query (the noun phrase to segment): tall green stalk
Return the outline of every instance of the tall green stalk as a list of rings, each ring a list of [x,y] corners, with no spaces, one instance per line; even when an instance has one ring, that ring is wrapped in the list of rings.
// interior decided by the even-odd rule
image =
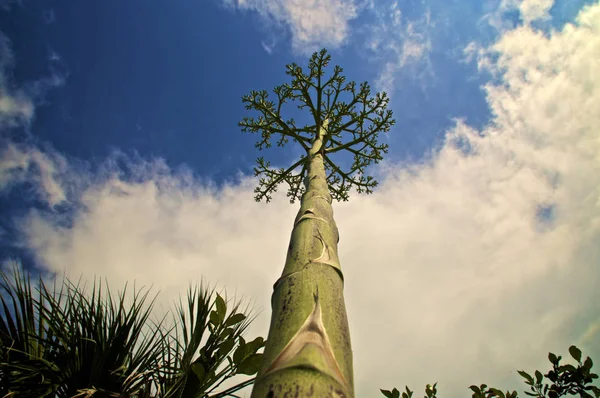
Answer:
[[[292,203],[298,198],[302,201],[294,223],[283,273],[274,285],[272,300],[272,317],[262,365],[257,376],[252,393],[252,398],[299,397],[354,397],[352,354],[349,330],[343,294],[344,279],[339,260],[337,247],[339,236],[331,205],[333,199],[347,200],[349,190],[353,186],[360,192],[370,193],[377,183],[372,176],[364,176],[364,170],[373,160],[376,164],[387,151],[387,144],[377,145],[379,131],[387,132],[394,123],[391,110],[386,111],[388,100],[384,92],[370,99],[370,88],[365,81],[357,92],[355,82],[345,83],[341,67],[335,66],[332,76],[325,76],[324,69],[331,59],[324,49],[312,56],[309,63],[310,72],[307,76],[298,65],[287,65],[287,74],[293,77],[292,83],[276,87],[274,91],[278,98],[278,105],[268,100],[267,91],[254,91],[243,98],[247,109],[256,109],[262,114],[256,119],[246,117],[240,124],[243,131],[262,133],[262,139],[255,145],[260,149],[271,147],[270,138],[273,133],[281,135],[277,146],[284,146],[290,138],[301,145],[307,154],[288,169],[270,169],[270,163],[259,157],[255,176],[264,175],[255,191],[257,202],[264,198],[269,202],[278,184],[285,182],[289,185],[288,194]],[[284,121],[281,116],[282,105],[289,99],[300,101],[299,109],[308,107],[315,123],[298,128],[293,119]],[[354,154],[354,162],[347,172],[333,162],[330,155],[343,150]],[[348,102],[343,102],[344,96],[350,97]],[[301,168],[298,174],[293,174],[297,168]]]

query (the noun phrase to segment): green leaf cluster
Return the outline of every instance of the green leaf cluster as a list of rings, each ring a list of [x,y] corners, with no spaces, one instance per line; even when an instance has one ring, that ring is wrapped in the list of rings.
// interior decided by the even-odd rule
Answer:
[[[126,295],[127,287],[115,298],[106,285],[95,280],[90,293],[81,283],[73,284],[66,278],[61,288],[50,289],[41,278],[35,283],[15,265],[11,273],[0,270],[0,397],[135,397],[139,398],[166,397],[188,398],[195,397],[225,397],[255,381],[251,378],[217,393],[218,386],[235,375],[254,375],[263,356],[257,351],[265,345],[261,336],[247,344],[242,336],[252,320],[247,317],[247,310],[241,311],[239,302],[229,309],[223,297],[203,287],[188,290],[186,306],[181,301],[172,314],[173,326],[167,328],[165,318],[155,323],[150,316],[156,297],[147,302],[149,291],[135,290],[132,295]]]
[[[405,387],[405,391],[401,392],[395,388],[392,390],[380,390],[385,397],[389,398],[412,398],[414,391],[412,391],[407,387]],[[437,382],[433,386],[428,384],[426,387],[425,394],[426,392],[425,398],[432,398],[436,397],[437,391]]]
[[[201,292],[189,290],[187,308],[180,303],[178,309],[179,315],[177,320],[181,326],[171,337],[171,348],[164,353],[172,358],[166,358],[161,362],[173,365],[169,368],[163,368],[164,383],[161,385],[165,398],[178,397],[203,397],[212,392],[226,380],[236,375],[252,375],[257,373],[258,369],[252,372],[254,361],[262,361],[262,353],[256,352],[264,346],[264,340],[260,337],[255,340],[258,344],[247,345],[242,335],[251,321],[240,311],[237,303],[229,312],[225,299],[217,293],[213,303],[210,303],[210,294],[205,290]],[[210,396],[216,398],[225,396],[252,383],[255,379],[251,379],[234,387]],[[204,341],[206,331],[210,332]],[[253,356],[253,360],[247,360],[249,356]]]
[[[544,375],[539,370],[535,371],[533,376],[522,370],[517,371],[524,380],[525,384],[530,387],[530,391],[525,391],[526,395],[538,398],[556,398],[568,395],[578,395],[582,398],[600,398],[600,388],[591,384],[598,378],[597,374],[591,372],[593,365],[592,359],[588,356],[582,363],[582,354],[580,349],[573,345],[569,347],[569,352],[573,359],[578,363],[577,367],[570,364],[560,365],[561,357],[549,352],[548,358],[554,368]],[[469,388],[473,391],[472,398],[517,398],[517,391],[504,391],[494,388],[489,388],[485,383],[478,386],[472,384]],[[400,392],[395,388],[391,390],[380,390],[382,394],[388,398],[400,398]],[[436,382],[433,386],[427,385],[425,398],[437,398]],[[406,387],[406,392],[403,392],[401,398],[411,398],[413,392]],[[552,384],[544,383],[545,376]]]
[[[278,185],[285,182],[288,186],[287,195],[292,203],[301,197],[304,191],[301,185],[306,175],[311,149],[316,149],[323,156],[329,188],[333,199],[347,201],[350,188],[354,186],[359,193],[370,193],[377,184],[373,177],[365,174],[366,167],[373,163],[377,164],[388,150],[388,144],[378,144],[379,132],[388,132],[395,123],[391,110],[387,110],[389,99],[385,92],[371,96],[371,89],[366,81],[358,85],[353,81],[347,83],[341,67],[335,66],[330,74],[325,73],[332,57],[323,49],[311,55],[306,72],[294,62],[286,66],[286,74],[291,77],[291,82],[273,88],[276,101],[270,100],[267,90],[253,91],[241,98],[246,109],[259,112],[257,117],[244,117],[239,124],[243,132],[260,134],[260,140],[254,145],[260,150],[271,147],[273,134],[277,137],[277,146],[283,147],[291,140],[301,146],[306,154],[288,168],[271,169],[270,163],[260,156],[257,160],[257,165],[254,169],[255,176],[260,176],[259,185],[255,190],[255,201],[264,199],[269,202]],[[286,119],[282,113],[284,104],[294,101],[299,109],[307,109],[312,117],[312,123],[299,127],[293,118]],[[353,156],[353,164],[345,171],[335,163],[331,156],[344,150]],[[326,130],[325,135],[321,134],[322,129]],[[316,143],[321,146],[313,148]]]

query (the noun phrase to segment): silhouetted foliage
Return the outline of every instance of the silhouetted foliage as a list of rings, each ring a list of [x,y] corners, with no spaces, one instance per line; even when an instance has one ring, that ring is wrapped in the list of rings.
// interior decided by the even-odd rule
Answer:
[[[213,300],[213,293],[202,287],[188,291],[186,307],[180,302],[173,316],[174,326],[166,328],[163,321],[157,323],[150,320],[150,315],[156,296],[146,305],[148,292],[134,291],[132,299],[126,303],[126,289],[115,298],[111,294],[107,286],[95,281],[89,295],[81,284],[74,285],[66,278],[60,290],[50,290],[40,277],[34,291],[29,275],[22,273],[16,265],[11,274],[0,270],[0,302],[2,310],[0,321],[0,397],[134,397],[139,398],[162,397],[192,398],[199,397],[216,398],[230,396],[234,392],[254,382],[252,378],[220,392],[215,391],[224,381],[236,375],[255,375],[263,355],[257,351],[265,345],[262,336],[247,343],[242,336],[252,320],[235,303],[229,311],[226,301],[217,293]]]
[[[600,388],[591,384],[599,376],[591,372],[593,365],[592,359],[588,357],[582,362],[582,353],[575,345],[569,346],[569,353],[578,364],[577,368],[572,364],[560,365],[561,357],[549,352],[548,358],[552,365],[552,369],[544,375],[536,369],[533,376],[522,370],[518,371],[519,375],[524,378],[526,385],[530,386],[530,392],[526,390],[525,395],[540,398],[556,398],[568,395],[578,395],[582,398],[600,398]],[[502,391],[498,389],[489,387],[484,383],[479,386],[473,385],[469,387],[473,391],[472,398],[490,398],[494,397],[505,398],[517,398],[517,391]],[[414,392],[405,387],[406,391],[401,392],[395,388],[391,390],[379,390],[388,398],[411,398]],[[425,392],[425,398],[437,398],[437,382],[432,386],[427,384]],[[551,384],[543,382],[546,377]]]

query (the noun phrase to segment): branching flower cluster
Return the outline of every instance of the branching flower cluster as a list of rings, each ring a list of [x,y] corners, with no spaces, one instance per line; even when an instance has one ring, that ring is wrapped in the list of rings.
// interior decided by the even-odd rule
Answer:
[[[378,93],[372,98],[369,85],[364,81],[357,87],[356,82],[346,82],[342,67],[335,66],[331,75],[327,77],[325,71],[332,57],[324,49],[310,57],[308,75],[295,63],[288,65],[286,73],[292,77],[291,82],[274,88],[276,101],[270,101],[267,91],[253,91],[241,98],[247,110],[258,111],[259,117],[245,117],[239,124],[243,132],[259,133],[261,138],[255,145],[260,150],[271,147],[274,132],[277,146],[283,147],[291,140],[301,146],[307,153],[287,169],[274,169],[262,158],[257,158],[257,165],[254,169],[255,176],[260,176],[259,185],[255,190],[257,202],[263,199],[269,202],[278,185],[285,182],[288,186],[287,194],[292,203],[304,194],[303,180],[306,175],[311,149],[321,129],[326,129],[319,152],[323,157],[329,188],[333,199],[347,201],[352,185],[360,193],[370,193],[377,184],[373,177],[365,174],[366,167],[373,163],[377,164],[388,151],[388,144],[378,144],[379,132],[388,132],[395,122],[391,110],[387,110],[389,99],[385,93]],[[312,123],[299,127],[293,118],[285,120],[282,114],[283,105],[288,102],[295,102],[300,110],[307,108],[312,116]],[[344,170],[333,161],[331,155],[344,151],[353,154],[353,162],[348,170]]]

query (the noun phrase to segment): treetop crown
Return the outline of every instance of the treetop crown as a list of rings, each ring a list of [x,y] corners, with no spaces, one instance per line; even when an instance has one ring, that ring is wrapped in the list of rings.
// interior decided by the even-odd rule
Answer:
[[[287,195],[292,203],[301,197],[305,189],[302,183],[307,171],[308,162],[312,156],[322,155],[329,188],[333,199],[346,201],[351,187],[355,185],[357,192],[370,194],[377,183],[372,176],[365,175],[365,170],[373,161],[376,165],[388,151],[388,144],[378,144],[379,132],[388,132],[395,123],[391,110],[387,110],[389,99],[384,91],[372,97],[370,87],[366,81],[357,86],[354,81],[346,83],[342,68],[336,65],[328,77],[325,72],[331,57],[324,48],[310,57],[307,74],[296,62],[286,66],[286,74],[292,77],[291,82],[276,86],[273,90],[277,101],[271,101],[266,90],[253,91],[241,98],[246,109],[258,111],[258,117],[244,117],[239,124],[243,132],[260,133],[261,137],[254,146],[260,150],[271,147],[272,134],[277,134],[277,146],[283,147],[291,140],[301,146],[306,154],[288,168],[272,169],[270,163],[260,156],[254,169],[255,176],[262,176],[255,191],[255,201],[264,199],[269,202],[278,185],[285,182],[289,185]],[[285,120],[282,114],[283,104],[296,101],[299,110],[308,108],[312,122],[299,128],[293,118]],[[345,150],[353,155],[353,162],[348,170],[343,170],[332,160],[331,155]]]

